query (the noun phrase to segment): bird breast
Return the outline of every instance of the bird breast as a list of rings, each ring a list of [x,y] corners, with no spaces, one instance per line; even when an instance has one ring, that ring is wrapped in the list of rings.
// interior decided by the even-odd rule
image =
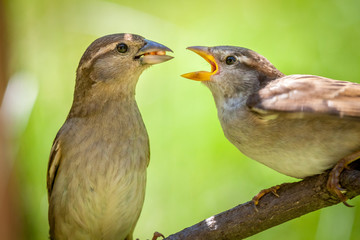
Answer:
[[[62,142],[69,144],[63,146],[63,159],[59,169],[53,192],[51,197],[53,202],[57,225],[57,231],[62,231],[64,236],[74,236],[82,233],[77,229],[84,229],[83,233],[92,233],[88,236],[78,235],[85,239],[96,236],[100,239],[124,239],[135,224],[140,213],[144,200],[146,177],[146,169],[149,159],[149,148],[148,135],[135,102],[131,107],[124,104],[108,107],[113,111],[103,111],[101,117],[92,116],[87,118],[78,118],[68,119],[62,129]]]
[[[333,118],[329,117],[325,118],[317,116],[296,119],[298,118],[291,119],[285,118],[280,114],[277,118],[264,120],[244,107],[231,110],[221,110],[218,112],[220,121],[225,135],[243,154],[281,173],[298,178],[302,178],[318,174],[332,167],[342,158],[360,149],[360,122],[351,120]]]

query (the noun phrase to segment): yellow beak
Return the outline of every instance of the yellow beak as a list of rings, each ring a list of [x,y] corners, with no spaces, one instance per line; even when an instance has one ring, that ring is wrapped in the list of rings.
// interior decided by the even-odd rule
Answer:
[[[209,47],[194,46],[192,47],[188,47],[187,49],[192,51],[196,53],[205,59],[211,66],[211,72],[201,71],[188,73],[181,75],[182,77],[197,81],[208,81],[212,75],[216,74],[218,70],[218,65],[217,65],[214,57],[209,53],[208,48]]]

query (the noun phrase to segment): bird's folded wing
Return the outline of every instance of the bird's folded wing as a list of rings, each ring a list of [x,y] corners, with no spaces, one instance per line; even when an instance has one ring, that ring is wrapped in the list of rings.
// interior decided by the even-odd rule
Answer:
[[[49,199],[54,185],[55,180],[58,170],[61,160],[61,149],[60,142],[58,138],[58,134],[55,139],[52,146],[50,156],[48,165],[47,178],[47,183],[48,197]]]
[[[280,113],[291,115],[292,117],[301,116],[305,113],[310,114],[317,114],[332,115],[340,117],[347,117],[360,119],[360,84],[342,81],[334,80],[322,77],[309,75],[290,75],[272,81],[259,91],[248,98],[247,105],[252,111],[265,115],[269,114]]]

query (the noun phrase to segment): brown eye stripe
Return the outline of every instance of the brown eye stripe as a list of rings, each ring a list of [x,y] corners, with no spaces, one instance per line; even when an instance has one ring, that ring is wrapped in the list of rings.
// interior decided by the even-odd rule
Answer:
[[[91,54],[90,57],[87,58],[86,62],[81,63],[82,68],[88,68],[92,65],[94,60],[102,56],[107,54],[108,53],[113,51],[117,44],[117,42],[115,42],[100,48],[99,50]]]

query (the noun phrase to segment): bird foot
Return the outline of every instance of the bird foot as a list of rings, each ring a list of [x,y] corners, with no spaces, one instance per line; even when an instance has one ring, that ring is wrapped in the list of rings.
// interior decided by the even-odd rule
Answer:
[[[152,240],[157,240],[157,238],[162,237],[164,240],[165,236],[164,235],[158,232],[154,232],[154,234],[152,238]]]
[[[343,170],[349,168],[348,165],[356,160],[360,158],[360,151],[359,151],[352,154],[341,159],[330,172],[329,177],[327,183],[327,187],[330,192],[336,195],[345,206],[350,207],[354,207],[346,202],[348,199],[344,194],[346,191],[346,189],[342,188],[340,184],[340,175]]]
[[[256,206],[258,205],[260,199],[266,194],[270,192],[276,196],[276,197],[280,197],[277,193],[277,191],[280,187],[280,185],[275,185],[277,186],[269,187],[271,188],[261,190],[257,195],[253,197],[252,201],[254,204],[256,212],[257,210]]]

